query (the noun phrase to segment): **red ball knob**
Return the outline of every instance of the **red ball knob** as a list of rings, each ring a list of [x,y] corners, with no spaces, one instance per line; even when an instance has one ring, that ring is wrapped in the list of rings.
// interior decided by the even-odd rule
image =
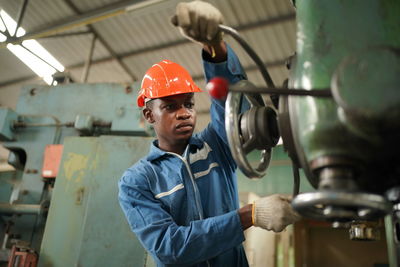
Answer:
[[[226,97],[228,93],[229,82],[224,78],[220,77],[216,77],[212,79],[207,83],[206,88],[211,96],[212,97],[215,99],[222,100],[226,99]]]

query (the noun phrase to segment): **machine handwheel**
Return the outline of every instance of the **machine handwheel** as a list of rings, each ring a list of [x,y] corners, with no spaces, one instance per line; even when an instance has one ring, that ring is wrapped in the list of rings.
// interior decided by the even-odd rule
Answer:
[[[264,176],[270,161],[271,155],[271,148],[275,146],[279,139],[279,133],[275,111],[271,108],[266,106],[260,95],[246,94],[245,95],[251,106],[249,111],[239,117],[240,105],[243,93],[238,93],[232,92],[228,94],[225,111],[225,121],[228,139],[230,147],[233,157],[244,174],[250,178],[260,178]],[[246,41],[242,38],[236,30],[225,25],[219,25],[219,30],[229,35],[239,43],[249,56],[253,59],[260,71],[262,76],[269,87],[274,88],[274,84],[262,60]],[[261,151],[261,158],[256,168],[253,168],[245,156],[256,149]],[[250,82],[243,80],[233,85],[245,88],[249,86],[254,87]],[[272,102],[276,105],[275,101],[272,98]]]
[[[391,211],[391,205],[383,196],[374,194],[337,191],[323,191],[321,192],[313,192],[303,193],[297,196],[293,199],[292,204],[293,208],[302,215],[308,218],[312,218],[318,220],[338,221],[339,222],[356,220],[373,220],[381,217]]]
[[[273,109],[262,104],[257,100],[255,96],[248,94],[244,94],[250,105],[250,109],[244,113],[239,115],[240,109],[240,103],[243,97],[243,93],[231,92],[228,95],[225,106],[225,127],[227,131],[228,140],[233,157],[241,170],[248,178],[259,178],[265,176],[271,157],[271,148],[276,145],[279,139],[279,133],[276,121],[276,115]],[[247,159],[247,155],[254,150],[260,150],[261,156],[258,166],[254,168]],[[237,86],[242,86],[244,87],[253,86],[249,81],[243,80],[234,85]]]

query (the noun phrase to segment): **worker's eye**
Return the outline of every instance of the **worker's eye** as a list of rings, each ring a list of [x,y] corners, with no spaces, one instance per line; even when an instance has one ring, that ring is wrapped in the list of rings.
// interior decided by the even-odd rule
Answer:
[[[194,107],[194,103],[189,102],[184,104],[186,108],[192,109]]]
[[[172,110],[177,106],[174,104],[167,104],[163,107],[167,110]]]

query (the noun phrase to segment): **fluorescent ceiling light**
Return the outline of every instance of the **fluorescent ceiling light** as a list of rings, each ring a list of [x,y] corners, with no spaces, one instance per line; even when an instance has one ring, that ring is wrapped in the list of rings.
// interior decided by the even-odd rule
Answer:
[[[57,60],[42,46],[35,40],[26,40],[22,42],[22,45],[7,44],[7,48],[25,64],[34,72],[44,80],[49,85],[53,83],[52,75],[57,71],[62,72],[65,70],[64,66]],[[2,22],[0,25],[1,30],[2,28],[1,24],[3,24],[4,30],[7,28],[11,35],[16,32],[16,22],[3,10],[1,10],[0,13],[4,21],[4,25]],[[25,30],[20,26],[16,36],[19,37],[25,34]],[[0,33],[0,42],[6,41],[7,37]]]
[[[6,41],[7,37],[1,33],[0,34],[0,42],[2,42]]]
[[[56,69],[51,66],[30,52],[26,49],[19,45],[7,44],[7,48],[15,55],[21,60],[39,76],[43,78],[49,76],[50,76],[56,72]]]
[[[63,65],[57,60],[44,48],[35,40],[26,40],[22,42],[22,45],[39,57],[44,60],[60,72],[63,72],[65,69]]]
[[[4,21],[6,28],[7,28],[10,35],[14,35],[16,30],[17,23],[16,22],[8,13],[3,10],[1,10],[0,13]],[[22,36],[26,33],[24,29],[21,27],[20,26],[16,35],[18,37]]]
[[[5,32],[6,30],[6,28],[2,20],[0,20],[0,31]]]

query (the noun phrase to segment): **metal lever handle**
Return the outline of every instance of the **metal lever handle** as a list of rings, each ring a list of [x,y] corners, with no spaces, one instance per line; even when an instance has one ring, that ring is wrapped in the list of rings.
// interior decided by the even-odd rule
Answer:
[[[228,26],[224,25],[219,25],[219,29],[225,33],[226,33],[233,37],[242,47],[254,61],[258,67],[268,87],[274,88],[275,86],[271,77],[264,65],[264,64],[261,59],[257,54],[250,46],[239,34],[236,30]]]

